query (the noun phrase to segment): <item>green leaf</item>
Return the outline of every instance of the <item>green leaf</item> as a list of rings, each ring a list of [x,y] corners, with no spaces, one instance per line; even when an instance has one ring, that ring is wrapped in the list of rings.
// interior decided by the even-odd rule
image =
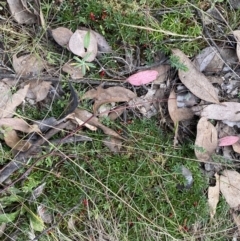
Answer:
[[[0,224],[4,223],[8,223],[12,222],[16,219],[19,214],[20,210],[17,211],[12,213],[6,213],[0,214]]]
[[[3,196],[5,197],[0,198],[0,202],[3,209],[4,208],[15,202],[19,202],[20,200],[18,196],[13,194],[14,195],[7,196]]]
[[[88,49],[87,48],[89,47],[90,41],[90,31],[88,31],[84,37],[84,48]]]
[[[40,232],[44,230],[44,223],[42,219],[37,215],[35,215],[35,214],[31,212],[31,214],[29,211],[29,216],[30,224],[33,230],[38,231]]]
[[[24,204],[24,209],[27,211],[30,223],[30,227],[31,226],[33,230],[38,231],[40,232],[44,230],[44,223],[42,219],[40,218],[42,217],[40,217],[34,213],[25,205]]]

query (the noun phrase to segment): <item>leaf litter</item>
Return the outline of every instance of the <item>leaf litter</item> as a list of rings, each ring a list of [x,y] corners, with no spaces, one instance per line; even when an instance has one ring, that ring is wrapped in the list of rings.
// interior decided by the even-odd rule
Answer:
[[[225,76],[219,75],[220,71],[231,71],[237,59],[240,55],[239,44],[239,30],[234,30],[233,34],[237,43],[236,50],[232,48],[226,48],[208,47],[204,49],[192,60],[179,49],[172,50],[174,56],[178,57],[180,62],[185,68],[177,70],[177,88],[169,73],[170,65],[160,65],[156,67],[150,67],[144,70],[134,70],[127,73],[122,81],[114,79],[117,83],[114,87],[104,88],[102,84],[85,92],[81,99],[93,101],[92,113],[79,107],[77,95],[71,87],[70,107],[60,120],[53,119],[48,123],[43,120],[29,124],[25,121],[17,117],[15,110],[29,98],[39,102],[45,101],[49,92],[53,85],[52,81],[44,81],[39,77],[34,81],[24,81],[13,95],[10,86],[1,80],[0,90],[2,97],[0,107],[1,114],[0,125],[4,141],[11,148],[18,151],[14,160],[1,170],[0,182],[4,181],[15,171],[24,164],[27,158],[41,152],[41,146],[57,133],[62,130],[68,128],[72,130],[70,126],[86,127],[93,131],[101,129],[107,136],[103,143],[114,153],[119,153],[123,147],[122,143],[127,140],[114,130],[100,123],[102,115],[114,121],[123,115],[125,109],[130,109],[142,117],[150,118],[155,115],[163,117],[170,116],[168,125],[181,126],[187,126],[194,121],[197,125],[195,141],[195,155],[198,160],[206,164],[213,163],[208,171],[215,174],[216,186],[208,188],[208,193],[210,212],[210,218],[213,219],[217,209],[220,190],[230,207],[235,211],[239,208],[239,191],[237,187],[239,183],[239,172],[225,169],[225,166],[215,162],[214,156],[219,154],[218,149],[222,150],[222,156],[227,159],[228,151],[240,153],[239,134],[233,131],[235,126],[240,125],[239,108],[236,96],[239,86],[237,81],[227,87],[227,95],[223,96]],[[73,32],[69,28],[59,27],[50,31],[55,42],[75,55],[81,57],[83,62],[101,62],[101,58],[106,53],[110,54],[114,52],[104,36],[92,30],[81,27]],[[12,66],[18,77],[42,76],[46,67],[45,60],[33,54],[26,54],[19,57],[14,53],[12,60]],[[25,2],[17,1],[14,7],[13,1],[7,0],[13,18],[20,24],[33,24],[37,22],[37,13],[29,11]],[[71,81],[82,83],[84,74],[78,66],[72,65],[71,58],[61,69],[71,77]],[[47,223],[51,221],[51,217],[43,211],[45,207],[39,206],[39,224],[33,217],[31,223],[33,230],[43,230],[43,222]],[[227,125],[233,133],[227,133],[216,128],[219,124]],[[182,166],[182,174],[187,177],[191,176],[191,185],[193,179],[192,175],[188,169]],[[168,104],[162,107],[159,99],[168,98]],[[22,133],[33,134],[34,138],[25,139]],[[45,140],[40,136],[41,130],[45,135]],[[188,91],[175,91],[182,87]],[[46,128],[40,128],[40,121]],[[20,163],[16,168],[15,161]],[[233,215],[236,224],[238,219]],[[206,74],[212,72],[212,77]],[[104,69],[101,65],[99,72]],[[179,139],[179,134],[174,136]],[[160,92],[161,86],[165,86]]]

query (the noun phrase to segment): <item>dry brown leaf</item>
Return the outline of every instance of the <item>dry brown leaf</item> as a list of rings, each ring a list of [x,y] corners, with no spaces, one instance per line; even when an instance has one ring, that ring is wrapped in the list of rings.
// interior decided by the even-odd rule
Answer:
[[[216,48],[215,48],[211,46],[203,49],[194,59],[193,63],[197,70],[201,72],[205,70],[212,60],[216,54],[217,52]]]
[[[44,64],[42,60],[33,54],[29,54],[21,56],[20,55],[19,59],[15,53],[13,56],[13,67],[16,73],[22,76],[33,75],[39,75],[42,71],[44,68]]]
[[[114,102],[126,102],[136,97],[136,94],[133,92],[125,88],[116,86],[117,87],[110,87],[106,89],[103,89],[102,86],[98,86],[96,89],[92,89],[86,92],[82,98],[83,99],[94,99],[95,101],[93,108],[94,113],[96,113],[99,107],[103,104]]]
[[[193,117],[193,113],[190,109],[186,108],[178,108],[177,105],[177,100],[176,95],[174,91],[175,90],[171,91],[168,101],[168,108],[169,114],[171,118],[175,125],[180,121],[191,119]]]
[[[23,101],[28,91],[29,87],[29,85],[26,85],[24,88],[19,90],[9,98],[8,99],[7,103],[5,103],[5,106],[1,106],[0,113],[0,118],[12,117],[17,106],[19,106]]]
[[[112,52],[112,48],[111,47],[106,40],[102,35],[92,30],[91,31],[95,36],[97,41],[98,51],[98,52],[103,53],[110,53]]]
[[[60,46],[65,47],[68,45],[70,39],[73,34],[74,33],[70,30],[64,27],[59,27],[57,28],[52,30],[52,35],[54,39]]]
[[[97,129],[95,126],[91,125],[88,123],[83,123],[85,122],[78,118],[78,117],[75,113],[72,113],[68,115],[64,118],[68,119],[75,120],[78,125],[80,126],[84,126],[93,131],[96,131]]]
[[[113,153],[119,153],[121,151],[122,145],[122,141],[117,138],[111,137],[112,138],[107,138],[104,140],[103,141],[104,145],[108,147]]]
[[[237,42],[237,48],[236,50],[238,58],[239,62],[240,60],[240,30],[237,30],[233,31],[233,34]]]
[[[100,123],[97,117],[96,117],[91,113],[85,110],[79,109],[77,108],[74,112],[77,117],[78,118],[84,122],[87,122],[89,124],[99,128],[107,135],[109,135],[115,137],[119,139],[124,139],[116,132]]]
[[[0,82],[0,91],[1,95],[0,106],[0,113],[5,109],[6,105],[11,98],[12,96],[10,87],[6,84],[2,82]],[[1,113],[0,116],[1,118]]]
[[[214,84],[218,84],[221,85],[224,81],[223,77],[217,76],[207,76],[207,77],[210,82],[210,83]]]
[[[220,177],[220,190],[222,194],[225,198],[230,207],[234,209],[238,210],[240,206],[240,190],[239,186],[240,180],[240,175],[237,171],[229,170],[224,170],[221,176]]]
[[[219,48],[219,54],[217,50],[217,52],[207,67],[206,66],[205,72],[218,72],[223,70],[224,68],[224,71],[226,66],[229,71],[229,67],[225,65],[227,64],[231,66],[231,64],[237,62],[238,60],[235,50],[230,48]]]
[[[179,77],[182,83],[195,95],[201,99],[210,102],[215,103],[219,103],[218,96],[214,87],[202,73],[198,71],[194,65],[190,60],[182,51],[178,49],[177,49],[172,50],[172,51],[174,55],[180,58],[180,62],[185,65],[188,69],[187,71],[179,70],[178,71]]]
[[[220,104],[213,104],[209,105],[202,109],[202,110],[200,113],[201,116],[209,119],[220,120],[235,122],[240,121],[240,112],[238,111],[236,111],[240,109],[240,103],[234,102],[223,102]]]
[[[232,216],[234,221],[237,226],[238,230],[238,234],[240,237],[240,215],[236,212],[232,212]]]
[[[79,79],[83,78],[84,74],[83,76],[82,70],[81,68],[76,66],[72,65],[72,62],[68,62],[64,64],[62,68],[62,70],[70,75],[73,80]],[[81,82],[81,81],[82,80],[78,81]]]
[[[216,149],[218,144],[217,131],[215,127],[204,117],[202,117],[199,121],[197,127],[197,134],[195,142],[195,154],[198,160],[199,160],[203,162],[208,161],[213,153],[214,153]]]
[[[160,84],[165,81],[166,81],[168,75],[169,69],[170,71],[170,66],[168,65],[160,65],[160,66],[153,68],[150,69],[153,70],[154,70],[158,72],[157,79],[153,81],[153,84]]]
[[[30,142],[23,140],[22,140],[17,136],[17,132],[14,130],[10,130],[9,131],[8,126],[4,134],[4,140],[8,146],[15,150],[22,151],[27,151],[31,146]]]
[[[175,126],[179,120],[178,121],[177,108],[178,110],[177,103],[177,98],[176,94],[173,89],[169,95],[168,102],[168,111],[171,118],[174,123]]]
[[[238,153],[240,153],[240,143],[238,142],[232,145],[234,151]]]
[[[11,127],[12,129],[26,133],[37,132],[41,132],[36,124],[32,125],[30,125],[22,119],[18,118],[4,118],[0,119],[0,127],[5,126]]]
[[[30,86],[26,97],[32,99],[36,100],[36,102],[39,102],[45,99],[47,96],[51,86],[51,82],[49,81],[37,81],[35,82],[31,81],[30,84]]]
[[[238,57],[237,59],[236,51],[233,49],[226,47],[224,47],[216,49],[217,48],[210,46],[212,47],[207,47],[201,51],[201,53],[196,56],[193,62],[196,68],[201,72],[203,71],[208,72],[218,72],[222,70],[224,68],[225,64],[229,64],[230,65],[235,62],[237,62]]]
[[[95,58],[97,54],[97,41],[95,35],[89,30],[90,31],[82,30],[76,30],[71,37],[69,41],[69,45],[68,46],[71,52],[83,58],[86,57],[85,61],[90,62],[92,62]],[[90,40],[87,48],[85,47],[84,46],[84,39],[85,39],[87,34],[91,35],[90,36]]]
[[[111,110],[111,111],[108,116],[110,120],[115,120],[123,114],[124,110],[124,108],[118,108]]]
[[[24,7],[21,1],[22,0],[7,0],[9,7],[11,13],[14,19],[20,24],[32,24],[37,22],[37,16],[27,11]]]
[[[98,55],[101,56],[101,53],[110,53],[112,52],[112,48],[111,47],[103,36],[97,32],[96,32],[92,30],[90,30],[92,34],[93,33],[96,38],[98,50]],[[79,30],[89,31],[89,29],[84,27],[80,27]]]
[[[217,173],[215,174],[216,182],[215,186],[209,186],[208,191],[208,202],[210,209],[210,215],[211,219],[213,218],[216,212],[216,208],[219,201],[220,189],[219,176]]]

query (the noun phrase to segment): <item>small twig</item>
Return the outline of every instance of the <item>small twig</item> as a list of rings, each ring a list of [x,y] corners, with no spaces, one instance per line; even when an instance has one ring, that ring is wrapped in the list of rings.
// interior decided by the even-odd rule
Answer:
[[[14,172],[23,166],[28,160],[29,156],[31,156],[34,154],[32,153],[38,152],[38,147],[43,145],[49,139],[54,135],[63,129],[68,125],[69,125],[69,121],[65,122],[63,122],[56,126],[54,128],[47,132],[44,138],[40,138],[25,152],[19,152],[15,155],[14,159],[3,168],[0,172],[0,183],[2,183]]]
[[[65,217],[70,214],[70,213],[76,209],[81,205],[82,205],[82,203],[81,198],[78,203],[78,205],[77,203],[74,207],[67,211],[62,215],[61,216],[59,220],[51,225],[50,227],[42,231],[38,236],[31,240],[32,241],[36,241],[40,239],[38,238],[40,238],[45,234],[51,230],[59,225],[59,224],[63,219]]]
[[[19,76],[15,74],[9,73],[8,74],[4,73],[0,73],[0,79],[7,78],[15,80],[21,80],[34,81],[39,80],[53,82],[60,82],[60,78],[48,76]],[[123,81],[124,80],[115,79],[111,80],[107,79],[98,80],[100,79],[92,79],[84,78],[75,80],[70,78],[69,81],[75,83],[80,83],[94,85],[99,85],[103,83],[104,81],[106,86],[113,86],[121,84],[119,83],[124,84]]]

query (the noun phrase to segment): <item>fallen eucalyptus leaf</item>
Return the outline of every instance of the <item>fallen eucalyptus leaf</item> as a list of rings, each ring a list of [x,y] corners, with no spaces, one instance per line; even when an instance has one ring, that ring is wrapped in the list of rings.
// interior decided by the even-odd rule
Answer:
[[[211,46],[203,49],[195,58],[193,62],[194,65],[198,71],[203,72],[207,67],[210,63],[216,54],[217,52],[216,48],[215,48]],[[223,65],[222,66],[223,68]]]
[[[224,137],[219,139],[219,144],[217,145],[222,146],[230,146],[236,143],[237,141],[238,143],[239,137],[237,136],[226,136]]]
[[[150,83],[157,79],[158,75],[158,72],[155,70],[146,70],[134,74],[127,78],[126,81],[135,86],[139,86]]]
[[[100,34],[99,33],[92,30],[90,31],[95,35],[97,42],[98,49],[98,53],[110,53],[112,52],[112,48],[108,43],[104,37]]]
[[[199,121],[197,127],[197,134],[195,142],[195,154],[198,160],[205,162],[209,160],[211,156],[215,151],[217,147],[218,143],[217,132],[216,128],[204,117],[202,117]]]
[[[186,66],[188,70],[184,71],[179,69],[178,71],[179,77],[182,83],[195,95],[201,99],[210,102],[215,103],[219,103],[218,96],[215,89],[211,83],[209,81],[202,73],[198,71],[194,65],[190,60],[182,51],[178,49],[177,49],[172,50],[172,51],[174,55],[180,58],[181,63],[185,65]]]
[[[18,75],[24,76],[33,75],[33,76],[38,75],[42,72],[44,68],[44,64],[42,60],[40,58],[33,54],[29,54],[18,57],[17,56],[15,53],[13,56],[13,64],[12,64],[15,71]]]
[[[107,135],[118,138],[119,139],[124,139],[116,132],[100,123],[97,117],[96,117],[88,111],[77,108],[74,112],[77,117],[85,123],[85,122],[89,124],[99,128]]]
[[[28,92],[26,96],[28,98],[33,99],[37,102],[39,102],[45,99],[46,98],[51,87],[51,82],[49,81],[37,81],[35,82],[31,81],[30,84]]]
[[[106,89],[103,89],[101,85],[96,88],[97,89],[92,89],[88,91],[83,95],[82,99],[94,99],[95,101],[93,108],[93,112],[96,113],[99,107],[104,104],[108,103],[117,102],[127,102],[136,97],[136,94],[133,92],[125,88],[116,86],[117,87],[110,87]]]
[[[234,143],[232,146],[234,151],[240,154],[240,143],[238,142]]]
[[[214,104],[208,105],[205,107],[204,107],[200,113],[201,116],[210,119],[226,121],[236,122],[240,121],[240,112],[238,111],[240,108],[240,103],[234,102],[223,102],[220,104]]]
[[[68,45],[70,39],[73,34],[73,32],[67,28],[63,27],[59,27],[57,28],[52,30],[52,35],[54,39],[60,46],[65,47]]]
[[[36,15],[33,14],[28,12],[24,7],[21,1],[22,0],[7,0],[9,7],[11,13],[14,19],[20,24],[31,24],[36,23],[37,19]]]
[[[4,140],[8,146],[15,150],[21,151],[24,152],[28,150],[31,146],[31,143],[27,141],[23,140],[21,140],[18,136],[16,131],[14,130],[7,129],[4,134]]]
[[[103,140],[104,145],[108,147],[113,153],[119,153],[121,151],[122,145],[122,141],[117,138],[111,137],[109,138],[107,138]]]
[[[160,84],[164,82],[165,81],[166,81],[168,74],[168,73],[170,69],[170,65],[160,65],[160,66],[152,68],[151,70],[154,70],[158,72],[158,74],[156,78],[153,82],[153,84]]]
[[[180,121],[191,119],[193,116],[193,111],[192,113],[191,109],[185,108],[178,108],[177,105],[177,98],[175,93],[173,89],[173,92],[172,90],[168,99],[168,108],[169,114],[171,118],[175,125]]]
[[[240,191],[239,187],[240,179],[240,175],[237,171],[229,170],[224,170],[221,176],[220,177],[220,190],[222,194],[231,208],[238,210],[238,209],[240,206]]]
[[[216,182],[215,186],[209,186],[208,191],[208,204],[210,208],[210,216],[212,220],[216,212],[216,208],[219,201],[220,191],[219,175],[217,173],[215,174]]]
[[[12,129],[26,133],[39,132],[39,133],[41,132],[38,127],[38,126],[34,124],[35,125],[30,125],[25,121],[23,119],[17,118],[4,118],[0,119],[0,127],[7,126],[12,128]]]
[[[84,30],[76,30],[71,37],[69,41],[69,46],[68,46],[71,52],[83,58],[84,58],[84,60],[88,62],[92,62],[95,58],[97,54],[97,42],[96,38],[94,34],[88,31]],[[89,36],[90,40],[89,41],[89,45],[86,47],[84,47],[84,40],[86,37],[86,36],[89,32]]]
[[[79,118],[78,115],[74,114],[76,113],[72,113],[70,114],[65,117],[66,119],[75,120],[78,125],[80,126],[84,126],[93,131],[96,131],[97,129],[95,126],[91,125],[90,124],[86,122],[86,123]]]
[[[26,85],[24,88],[19,90],[14,94],[10,97],[9,96],[8,100],[5,104],[5,106],[1,106],[0,113],[0,118],[12,117],[14,114],[16,107],[22,103],[25,98],[26,95],[28,91],[29,85]]]

